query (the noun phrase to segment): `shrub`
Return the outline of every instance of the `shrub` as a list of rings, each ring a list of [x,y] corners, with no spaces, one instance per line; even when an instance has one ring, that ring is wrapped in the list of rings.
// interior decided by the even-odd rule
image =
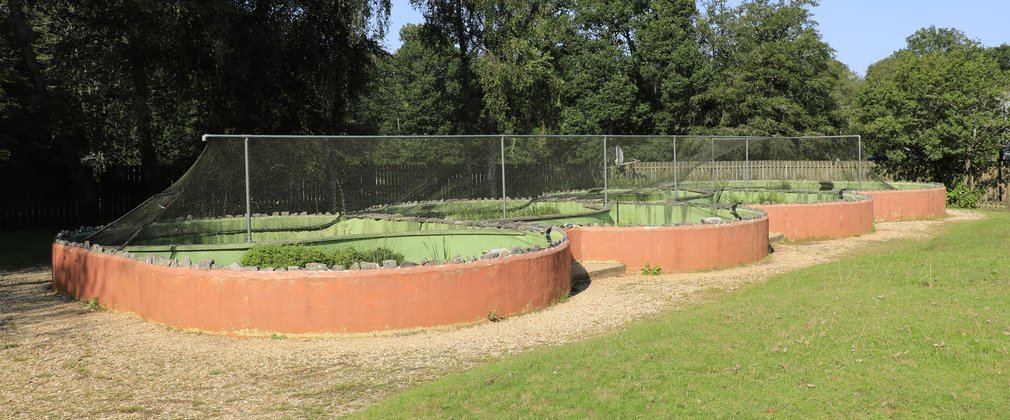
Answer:
[[[662,269],[658,266],[654,266],[647,262],[646,262],[645,266],[641,269],[641,274],[649,276],[653,276],[662,274]]]
[[[770,192],[761,192],[757,194],[754,202],[760,204],[768,203],[773,204],[779,204],[786,203],[787,201],[785,194],[777,192],[772,191]]]
[[[240,264],[244,266],[275,267],[279,268],[291,266],[296,266],[303,267],[308,263],[329,263],[329,258],[320,250],[299,245],[255,245],[245,252],[240,259]]]
[[[947,202],[949,206],[957,208],[976,208],[982,200],[983,193],[981,189],[977,188],[968,188],[963,182],[959,182],[955,187],[947,192]]]
[[[363,251],[359,251],[352,247],[347,247],[336,250],[332,255],[330,260],[333,265],[341,265],[348,267],[357,262],[371,262],[380,263],[385,260],[395,260],[399,264],[404,260],[404,256],[388,248],[381,247]]]

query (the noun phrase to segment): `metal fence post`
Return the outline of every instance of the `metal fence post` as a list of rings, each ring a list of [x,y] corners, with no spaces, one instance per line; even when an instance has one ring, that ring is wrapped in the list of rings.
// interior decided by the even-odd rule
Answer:
[[[604,136],[603,141],[603,179],[604,205],[605,209],[608,205],[608,170],[607,147],[607,136]]]
[[[715,175],[716,171],[715,164],[714,138],[710,138],[711,157],[710,176],[711,184],[714,189],[716,185]]]
[[[857,186],[861,189],[862,175],[862,162],[861,139],[861,135],[857,135]]]
[[[246,215],[246,226],[247,234],[246,243],[252,243],[251,216],[251,197],[250,192],[249,157],[249,137],[244,137],[244,158],[245,180]]]
[[[749,137],[745,139],[745,169],[744,173],[745,183],[749,186],[750,177],[749,176],[750,169],[749,156]]]
[[[502,187],[502,208],[503,220],[507,219],[507,197],[506,192],[505,169],[505,164],[504,141],[505,137],[503,135],[500,140],[501,154],[501,165]]]
[[[677,136],[673,136],[673,160],[674,182],[674,199],[676,199],[679,193],[679,189],[678,185],[679,179],[678,169],[677,148]]]

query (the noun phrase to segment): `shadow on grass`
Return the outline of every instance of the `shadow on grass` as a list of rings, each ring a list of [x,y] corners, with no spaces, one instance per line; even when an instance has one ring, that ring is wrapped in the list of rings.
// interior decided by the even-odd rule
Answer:
[[[51,263],[51,245],[58,231],[52,230],[28,230],[26,231],[8,231],[0,232],[0,270],[12,270],[36,267],[48,267]]]

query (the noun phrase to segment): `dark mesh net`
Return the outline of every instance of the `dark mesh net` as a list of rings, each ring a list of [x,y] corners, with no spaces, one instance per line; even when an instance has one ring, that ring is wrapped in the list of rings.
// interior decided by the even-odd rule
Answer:
[[[200,236],[214,236],[219,243],[245,242],[248,230],[254,234],[264,232],[321,230],[354,213],[382,210],[376,206],[400,204],[398,212],[422,215],[424,207],[437,200],[473,200],[465,206],[484,206],[470,216],[492,218],[528,206],[531,202],[562,193],[575,198],[600,199],[605,186],[608,192],[654,190],[709,192],[734,186],[777,188],[786,180],[798,183],[790,188],[813,190],[855,188],[857,181],[872,181],[865,170],[860,174],[858,141],[855,137],[789,138],[681,136],[470,136],[363,137],[255,136],[244,137],[212,137],[195,163],[175,184],[89,238],[92,242],[109,246],[201,243]],[[248,206],[251,222],[247,222],[246,157],[248,161]],[[279,217],[291,215],[319,215],[315,217]]]

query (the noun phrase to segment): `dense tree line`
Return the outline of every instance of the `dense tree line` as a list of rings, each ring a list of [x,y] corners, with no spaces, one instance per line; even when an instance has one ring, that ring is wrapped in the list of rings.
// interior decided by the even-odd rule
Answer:
[[[188,166],[198,151],[201,132],[351,132],[360,128],[357,105],[382,53],[380,41],[388,23],[389,0],[251,0],[247,1],[151,0],[78,1],[58,0],[6,0],[0,9],[2,64],[0,68],[0,166],[43,167],[54,165],[75,168],[84,185],[89,174],[100,173],[107,165],[125,164],[142,165],[149,181],[164,181],[160,169]]]
[[[871,66],[859,90],[859,122],[870,149],[886,160],[882,163],[904,178],[937,180],[967,192],[975,191],[977,179],[992,167],[1000,150],[1010,138],[1010,44],[988,49],[956,29],[930,27],[922,29],[908,37],[906,47]]]
[[[991,164],[1007,133],[1009,46],[986,48],[955,29],[926,28],[909,37],[908,46],[872,66],[863,80],[834,58],[834,51],[821,37],[810,10],[815,0],[543,0],[410,0],[426,21],[400,30],[401,48],[391,53],[382,47],[390,9],[389,0],[118,0],[102,2],[4,0],[0,13],[0,167],[71,167],[82,185],[108,165],[142,164],[150,180],[162,182],[188,165],[200,150],[199,135],[205,132],[431,134],[541,133],[814,135],[865,134],[869,151],[900,175],[973,185],[981,170]]]

